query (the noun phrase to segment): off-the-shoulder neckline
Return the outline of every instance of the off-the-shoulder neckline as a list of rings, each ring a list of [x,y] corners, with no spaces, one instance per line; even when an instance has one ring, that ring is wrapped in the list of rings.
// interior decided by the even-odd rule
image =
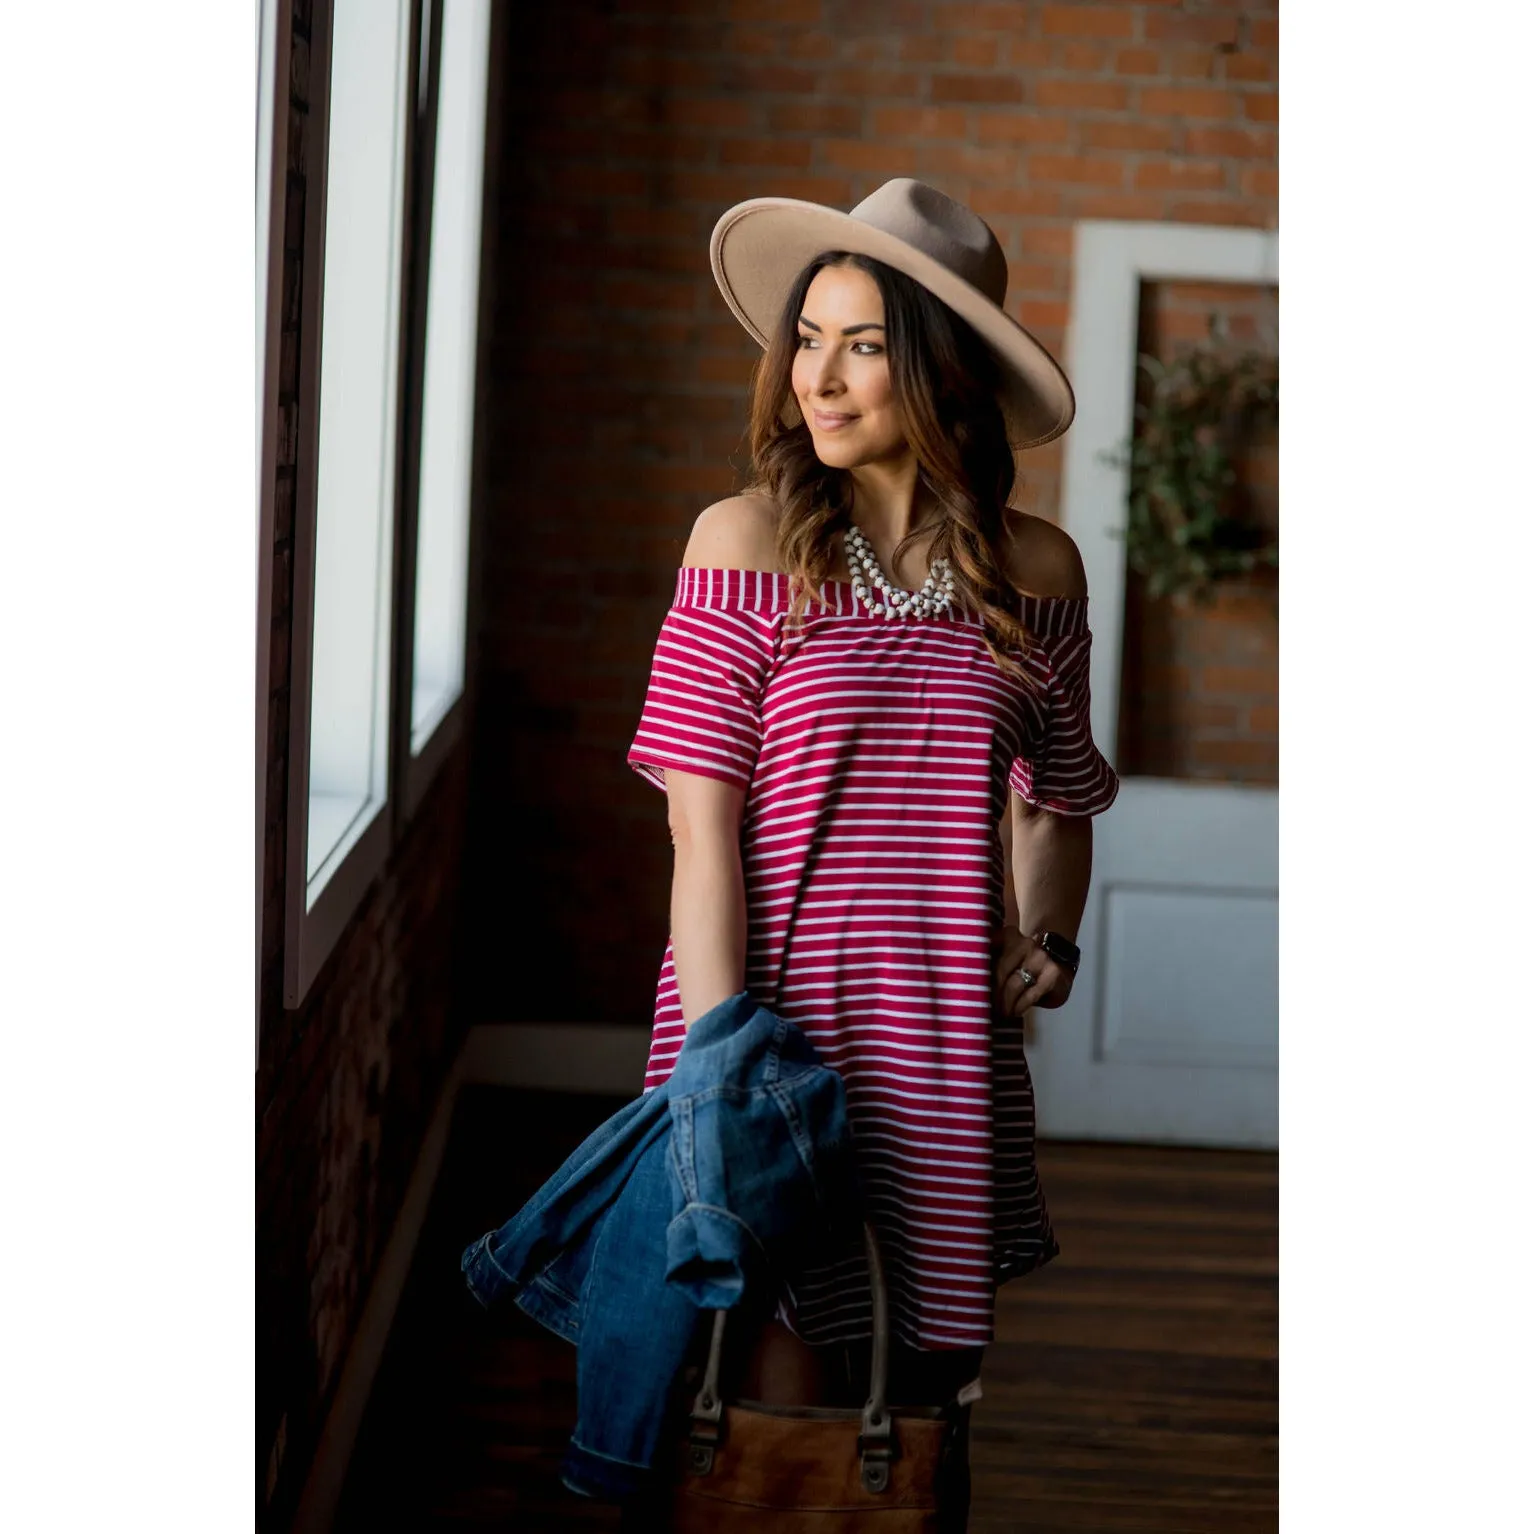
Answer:
[[[679,566],[679,571],[694,571],[701,575],[721,574],[726,575],[762,575],[785,581],[789,579],[788,573],[783,571],[751,569],[739,567],[685,566]],[[1089,599],[1085,596],[1073,596],[1065,594],[1049,594],[1017,593],[1023,600],[1064,604],[1084,603]],[[827,578],[822,583],[822,588],[831,587],[850,589],[854,583],[849,580]]]

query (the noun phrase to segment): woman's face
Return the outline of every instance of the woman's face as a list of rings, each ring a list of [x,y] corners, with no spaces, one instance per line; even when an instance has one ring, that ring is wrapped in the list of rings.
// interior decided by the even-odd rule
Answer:
[[[876,283],[866,272],[852,266],[823,267],[811,281],[797,325],[799,341],[792,371],[792,386],[819,459],[829,466],[846,469],[897,456],[908,451],[902,423],[892,398],[883,301]]]

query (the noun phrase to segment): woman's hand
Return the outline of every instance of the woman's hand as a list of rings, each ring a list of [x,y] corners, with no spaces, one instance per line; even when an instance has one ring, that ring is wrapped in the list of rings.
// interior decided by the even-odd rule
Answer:
[[[1000,1017],[1020,1017],[1032,1007],[1057,1008],[1068,999],[1075,976],[1045,952],[1032,938],[1021,933],[1017,927],[1009,923],[1001,927],[999,954],[995,968],[994,1003]],[[1021,973],[1025,969],[1033,977],[1032,984],[1025,986]]]

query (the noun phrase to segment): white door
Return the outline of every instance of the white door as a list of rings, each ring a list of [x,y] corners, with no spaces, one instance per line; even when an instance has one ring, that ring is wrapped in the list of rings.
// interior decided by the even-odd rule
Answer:
[[[1240,785],[1125,777],[1116,804],[1095,822],[1094,876],[1081,934],[1082,966],[1069,1004],[1057,1011],[1035,1011],[1029,1049],[1041,1135],[1258,1147],[1277,1145],[1277,790]],[[1112,762],[1117,738],[1125,576],[1124,542],[1110,533],[1125,522],[1128,470],[1107,466],[1099,455],[1124,444],[1132,430],[1139,284],[1142,278],[1274,283],[1277,279],[1277,235],[1256,230],[1090,220],[1077,226],[1068,368],[1079,406],[1066,446],[1061,521],[1080,546],[1088,574],[1093,645],[1093,731],[1099,746]]]

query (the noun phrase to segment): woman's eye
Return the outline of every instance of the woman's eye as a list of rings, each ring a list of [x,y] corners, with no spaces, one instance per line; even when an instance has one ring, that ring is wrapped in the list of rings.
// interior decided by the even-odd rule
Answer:
[[[858,352],[859,355],[871,356],[881,354],[882,348],[876,343],[859,341],[852,344],[855,352],[860,348],[867,348],[866,351]],[[806,345],[816,343],[819,338],[801,333],[798,338],[799,347],[803,349]]]

